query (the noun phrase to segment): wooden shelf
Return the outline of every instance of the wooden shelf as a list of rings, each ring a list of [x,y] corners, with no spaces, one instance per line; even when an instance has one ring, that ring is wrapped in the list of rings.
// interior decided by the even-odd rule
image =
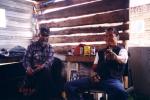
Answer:
[[[66,61],[71,62],[94,62],[95,56],[66,56]]]

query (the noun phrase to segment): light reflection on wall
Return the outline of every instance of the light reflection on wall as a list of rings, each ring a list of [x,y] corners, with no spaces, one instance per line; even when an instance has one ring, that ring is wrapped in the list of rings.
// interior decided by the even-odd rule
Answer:
[[[144,33],[144,20],[143,19],[141,20],[130,21],[130,25],[131,29],[130,27],[130,32],[136,34]]]
[[[6,26],[6,22],[5,9],[1,9],[0,7],[0,27],[5,28]]]
[[[130,7],[133,7],[142,5],[150,3],[150,0],[130,0]]]

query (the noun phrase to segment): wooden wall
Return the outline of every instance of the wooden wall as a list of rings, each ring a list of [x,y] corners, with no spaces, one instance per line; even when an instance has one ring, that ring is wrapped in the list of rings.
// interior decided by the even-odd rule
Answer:
[[[5,9],[6,17],[6,27],[4,28],[0,27],[0,48],[5,48],[9,49],[14,47],[15,46],[19,45],[25,47],[28,45],[29,41],[31,38],[33,33],[32,32],[32,5],[26,1],[24,0],[0,0],[0,9]]]
[[[95,45],[97,49],[102,47],[105,46],[104,39],[103,40],[104,35],[103,34],[106,28],[111,27],[109,26],[117,28],[120,33],[120,40],[128,40],[129,38],[129,34],[125,32],[129,29],[129,23],[128,25],[129,19],[129,0],[77,0],[66,0],[64,1],[57,2],[55,3],[51,3],[44,6],[43,7],[41,2],[38,6],[39,7],[36,11],[40,11],[41,15],[38,16],[38,21],[40,25],[41,26],[45,26],[50,28],[52,34],[49,39],[50,43],[54,46],[55,51],[58,53],[62,53],[67,54],[67,51],[72,48],[81,43],[83,43],[88,42],[85,44],[90,44]]]

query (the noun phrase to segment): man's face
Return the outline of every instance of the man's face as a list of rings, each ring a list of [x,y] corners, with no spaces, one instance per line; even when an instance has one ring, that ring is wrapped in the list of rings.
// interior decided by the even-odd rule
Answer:
[[[111,31],[110,32],[106,32],[105,39],[107,45],[109,46],[113,46],[117,45],[117,35],[115,34]]]
[[[44,44],[47,44],[48,42],[48,40],[49,36],[45,36],[41,35],[39,37],[39,41]]]

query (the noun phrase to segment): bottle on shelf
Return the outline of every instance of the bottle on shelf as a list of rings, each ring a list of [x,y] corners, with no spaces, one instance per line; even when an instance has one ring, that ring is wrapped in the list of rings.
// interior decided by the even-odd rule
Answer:
[[[96,55],[96,50],[94,46],[91,46],[91,55]]]

